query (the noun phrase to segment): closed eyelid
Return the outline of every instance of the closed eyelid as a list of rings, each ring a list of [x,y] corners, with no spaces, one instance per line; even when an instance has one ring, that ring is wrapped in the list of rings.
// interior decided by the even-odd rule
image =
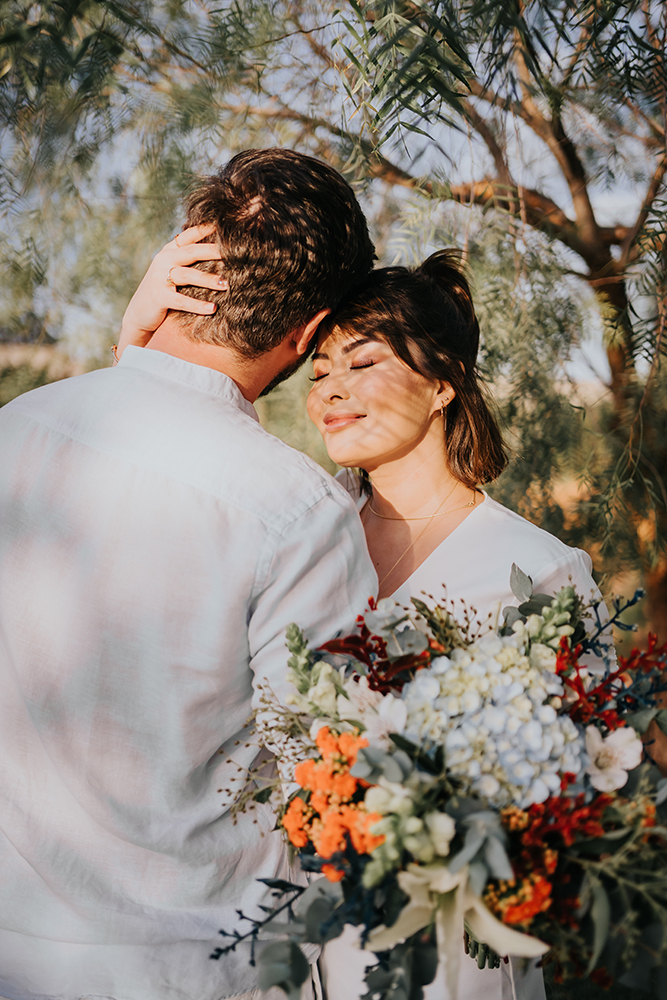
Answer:
[[[365,337],[363,338],[349,343],[342,347],[341,354],[346,355],[369,343],[378,344],[383,342],[373,337]],[[316,352],[311,356],[311,360],[329,360],[329,355],[324,352]]]

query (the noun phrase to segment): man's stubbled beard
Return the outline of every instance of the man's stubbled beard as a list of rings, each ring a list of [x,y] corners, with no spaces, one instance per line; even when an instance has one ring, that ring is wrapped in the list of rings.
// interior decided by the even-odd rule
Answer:
[[[308,350],[301,358],[278,373],[273,379],[259,394],[259,398],[263,397],[267,395],[280,384],[285,381],[299,369],[303,365],[312,351]]]

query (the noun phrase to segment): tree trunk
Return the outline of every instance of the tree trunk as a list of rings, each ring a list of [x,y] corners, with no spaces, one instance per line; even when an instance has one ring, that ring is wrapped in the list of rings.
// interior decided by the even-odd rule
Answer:
[[[658,561],[656,566],[645,571],[646,608],[650,631],[656,632],[660,643],[667,641],[667,557],[663,556]]]
[[[601,313],[610,332],[610,342],[607,347],[607,355],[611,372],[611,390],[619,424],[627,415],[627,408],[630,401],[630,389],[634,373],[633,344],[632,330],[628,315],[628,302],[626,285],[624,277],[617,273],[613,259],[605,248],[603,266],[591,270],[588,279],[594,290],[600,305]]]
[[[636,416],[639,399],[634,381],[633,334],[628,314],[627,288],[623,276],[617,272],[609,274],[614,263],[610,256],[607,262],[598,260],[597,275],[593,271],[589,278],[601,305],[602,315],[608,315],[607,322],[612,325],[612,342],[606,347],[611,373],[611,390],[616,418],[611,432],[622,436],[622,444],[626,445],[630,434],[630,445],[641,449],[648,461],[644,474],[652,470],[651,478],[660,493],[660,481],[667,482],[667,451],[660,426],[656,427],[650,395],[642,399],[643,410],[641,434]],[[657,634],[661,641],[667,641],[667,555],[660,555],[656,564],[654,544],[667,536],[664,532],[667,527],[667,510],[657,510],[657,537],[640,546],[646,595],[644,607],[649,629]],[[645,514],[638,509],[638,521],[645,519]]]

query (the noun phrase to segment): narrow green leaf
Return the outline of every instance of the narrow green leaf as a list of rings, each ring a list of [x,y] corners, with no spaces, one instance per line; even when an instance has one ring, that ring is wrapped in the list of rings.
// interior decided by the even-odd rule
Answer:
[[[591,878],[591,887],[593,898],[590,913],[594,928],[593,951],[587,970],[587,976],[593,971],[605,945],[609,931],[611,912],[608,896],[602,884],[599,880]]]

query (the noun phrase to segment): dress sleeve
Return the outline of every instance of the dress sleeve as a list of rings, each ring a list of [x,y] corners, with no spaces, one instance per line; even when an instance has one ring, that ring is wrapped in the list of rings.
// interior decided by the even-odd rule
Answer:
[[[567,555],[545,567],[536,577],[533,582],[534,592],[552,595],[565,586],[572,585],[585,604],[598,601],[602,602],[599,609],[601,623],[609,622],[609,614],[601,593],[592,576],[592,562],[587,552],[573,547]],[[603,642],[610,647],[610,662],[616,662],[611,625],[603,632]],[[599,672],[602,665],[598,659],[590,655],[583,658],[583,662],[594,672]],[[589,619],[586,623],[589,631],[592,625]]]
[[[336,481],[343,487],[353,500],[358,511],[361,511],[368,499],[367,495],[363,492],[361,480],[359,475],[351,469],[343,468],[335,476]]]
[[[547,565],[537,574],[533,582],[533,588],[535,592],[552,594],[563,587],[571,584],[587,604],[592,600],[601,600],[601,594],[592,576],[592,562],[590,556],[584,551],[573,547],[569,553],[558,560]]]

